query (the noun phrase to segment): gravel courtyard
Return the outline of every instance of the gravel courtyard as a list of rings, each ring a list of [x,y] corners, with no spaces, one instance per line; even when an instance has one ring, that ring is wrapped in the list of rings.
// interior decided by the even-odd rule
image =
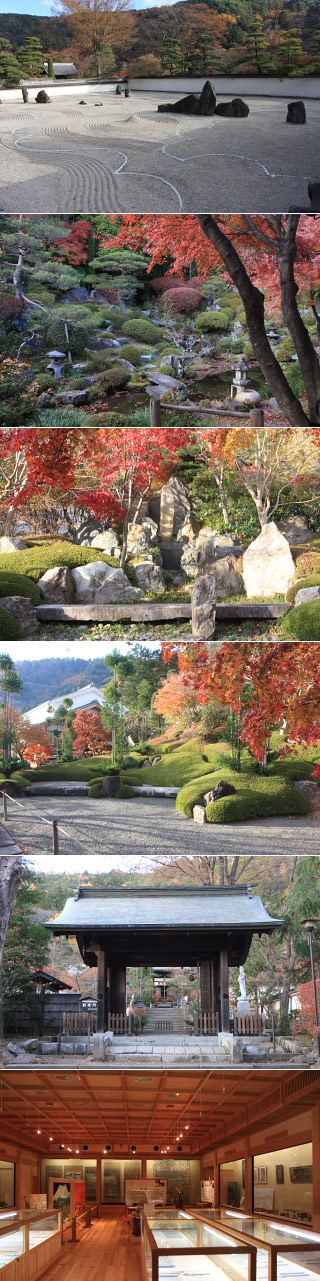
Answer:
[[[9,799],[9,819],[6,830],[29,855],[52,853],[52,828],[43,822],[43,818],[57,819],[68,835],[60,834],[60,853],[67,855],[81,853],[114,855],[118,859],[121,854],[143,856],[162,853],[175,854],[203,854],[216,851],[220,855],[319,855],[319,824],[307,818],[269,819],[229,826],[200,825],[176,812],[174,800],[153,799],[121,800],[55,797],[38,797],[23,799],[21,810]]]
[[[10,213],[22,208],[25,213],[101,212],[167,213],[207,211],[254,212],[282,211],[292,204],[308,205],[307,186],[309,180],[320,179],[317,161],[320,115],[320,102],[307,100],[307,125],[294,127],[286,124],[286,99],[249,98],[250,113],[247,119],[227,119],[216,116],[204,120],[157,114],[159,94],[136,92],[128,100],[108,94],[89,95],[82,107],[80,88],[74,96],[60,97],[47,105],[14,103],[0,105],[0,210]],[[167,100],[174,102],[177,94],[170,94]]]

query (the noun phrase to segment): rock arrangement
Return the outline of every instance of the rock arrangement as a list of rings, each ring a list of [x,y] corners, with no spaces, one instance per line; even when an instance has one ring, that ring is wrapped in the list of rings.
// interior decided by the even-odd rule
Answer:
[[[289,103],[287,109],[287,113],[286,122],[293,124],[306,124],[306,110],[304,102],[301,100],[297,100]]]
[[[286,594],[295,577],[295,565],[288,542],[273,521],[263,527],[259,535],[249,546],[243,556],[243,581],[247,596],[251,597],[256,595],[267,597],[269,592],[272,596],[276,592]]]
[[[207,821],[206,810],[209,804],[214,803],[225,797],[236,793],[236,788],[231,784],[225,780],[221,779],[214,789],[211,790],[203,796],[202,805],[197,805],[193,807],[193,820],[199,823],[204,823]]]
[[[49,96],[44,89],[41,89],[36,96],[35,101],[37,103],[43,104],[52,102]]]
[[[249,113],[249,106],[240,98],[236,98],[226,103],[217,104],[215,93],[211,85],[209,79],[204,84],[201,94],[192,93],[180,98],[177,102],[158,105],[158,112],[166,112],[182,114],[192,116],[208,117],[215,114],[228,117],[246,117]]]

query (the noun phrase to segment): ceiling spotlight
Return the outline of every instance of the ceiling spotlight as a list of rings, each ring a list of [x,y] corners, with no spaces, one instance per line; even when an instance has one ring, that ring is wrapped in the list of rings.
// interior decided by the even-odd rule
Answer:
[[[49,1142],[52,1142],[53,1141],[53,1137],[51,1136],[49,1136]]]
[[[41,1134],[41,1130],[38,1128],[36,1132],[37,1132],[38,1136],[39,1135]]]
[[[59,1150],[61,1151],[64,1150],[64,1144],[60,1144],[59,1146]]]
[[[136,1145],[131,1145],[131,1150],[132,1152],[136,1152]]]

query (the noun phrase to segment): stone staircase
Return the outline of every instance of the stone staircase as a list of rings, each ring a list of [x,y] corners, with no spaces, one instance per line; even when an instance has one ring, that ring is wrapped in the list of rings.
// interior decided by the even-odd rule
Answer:
[[[155,1036],[164,1035],[187,1035],[191,1033],[192,1029],[189,1025],[184,1017],[184,1012],[182,1008],[172,1007],[162,1003],[159,1008],[153,1007],[147,1011],[147,1022],[144,1027],[143,1032],[149,1036],[154,1034]]]

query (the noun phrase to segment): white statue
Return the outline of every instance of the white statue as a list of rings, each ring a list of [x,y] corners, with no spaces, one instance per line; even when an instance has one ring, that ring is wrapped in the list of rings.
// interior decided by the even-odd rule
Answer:
[[[246,981],[244,967],[240,965],[239,972],[239,983],[241,998],[244,999],[247,997],[246,988]]]

